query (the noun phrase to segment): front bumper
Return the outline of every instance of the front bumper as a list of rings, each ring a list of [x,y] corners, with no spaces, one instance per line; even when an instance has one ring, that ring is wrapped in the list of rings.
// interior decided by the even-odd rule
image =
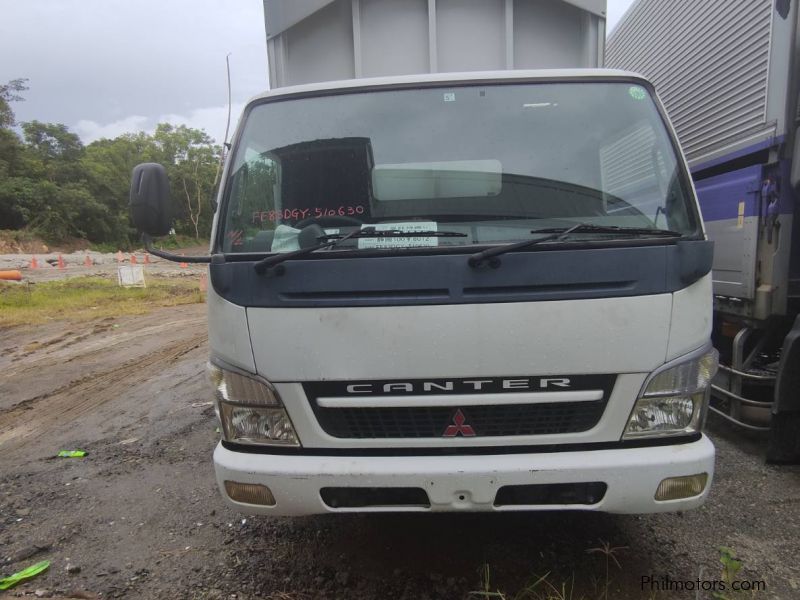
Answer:
[[[570,509],[629,514],[678,511],[699,507],[705,500],[713,477],[715,452],[713,445],[705,435],[695,442],[654,447],[525,454],[385,457],[371,456],[301,456],[246,453],[232,451],[219,444],[213,454],[217,481],[226,503],[245,514],[302,515],[336,512],[395,512],[549,510]],[[587,482],[606,482],[607,490],[602,500],[594,504],[494,506],[497,490],[502,486],[540,484],[574,484]],[[332,508],[322,501],[320,490],[327,487],[423,488],[430,501],[430,507],[374,506],[354,508]],[[693,475],[707,472],[709,481],[700,495],[686,499],[658,502],[654,497],[658,485],[664,478]],[[225,480],[243,483],[261,484],[270,488],[275,499],[275,506],[261,506],[236,502],[227,496],[224,485]]]

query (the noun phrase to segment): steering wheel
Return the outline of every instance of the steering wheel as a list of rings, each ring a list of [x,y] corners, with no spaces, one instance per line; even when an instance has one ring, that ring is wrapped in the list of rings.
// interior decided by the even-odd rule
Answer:
[[[302,229],[313,224],[317,224],[323,227],[354,226],[360,227],[364,222],[350,216],[332,215],[325,215],[318,217],[308,217],[299,221],[293,225],[295,229]]]

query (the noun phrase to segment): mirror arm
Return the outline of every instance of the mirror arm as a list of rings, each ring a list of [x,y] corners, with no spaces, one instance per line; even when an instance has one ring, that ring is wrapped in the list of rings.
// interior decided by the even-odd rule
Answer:
[[[152,246],[152,239],[148,234],[144,233],[142,235],[142,241],[147,252],[155,256],[174,262],[179,262],[201,264],[211,264],[213,257],[211,256],[188,256],[180,255],[156,249]]]

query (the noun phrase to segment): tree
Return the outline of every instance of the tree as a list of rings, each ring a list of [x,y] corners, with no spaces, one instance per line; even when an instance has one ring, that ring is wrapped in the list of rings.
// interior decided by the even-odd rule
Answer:
[[[129,188],[132,169],[139,163],[154,160],[155,146],[151,136],[144,133],[125,134],[113,139],[103,139],[93,142],[87,146],[81,162],[89,190],[95,199],[108,208],[108,239],[93,241],[115,242],[118,246],[127,247],[129,243],[136,240],[136,232],[131,226],[129,220]]]
[[[101,139],[85,147],[79,137],[62,124],[31,121],[22,124],[23,140],[12,128],[16,121],[10,103],[22,100],[21,93],[27,89],[26,80],[17,79],[0,86],[0,229],[32,228],[50,242],[76,237],[128,247],[135,238],[135,232],[130,225],[128,200],[131,171],[139,162],[159,162],[166,167],[171,180],[173,197],[178,203],[176,230],[199,238],[210,233],[212,214],[209,208],[215,184],[214,177],[220,150],[204,131],[180,125],[160,124],[153,135],[144,133],[126,134],[113,139]]]
[[[201,230],[204,235],[210,233],[211,223],[210,206],[214,189],[216,167],[221,148],[213,144],[212,140],[204,131],[188,127],[184,125],[174,126],[163,122],[157,126],[153,139],[161,159],[157,161],[165,166],[170,177],[174,199],[181,199],[179,204],[183,210],[178,215],[188,220],[195,238],[200,239]]]
[[[9,128],[15,126],[15,119],[13,111],[10,106],[11,102],[20,101],[24,100],[20,93],[29,89],[26,84],[28,79],[13,79],[4,85],[0,85],[0,128]]]
[[[46,178],[52,182],[63,183],[81,180],[84,176],[80,161],[84,153],[84,147],[79,137],[62,124],[43,123],[36,120],[22,124],[25,141],[32,155],[41,162],[44,167]]]
[[[15,101],[22,101],[23,97],[19,94],[26,90],[25,79],[15,79],[4,85],[0,85],[0,180],[12,176],[19,160],[22,149],[21,141],[15,132],[11,129],[15,124],[15,117],[10,104]]]
[[[24,100],[20,93],[27,90],[26,79],[15,79],[0,87],[0,229],[16,229],[26,225],[28,216],[31,212],[31,202],[34,195],[34,182],[26,177],[28,170],[35,169],[36,163],[32,163],[24,145],[12,127],[16,124],[14,112],[11,107],[12,102]]]

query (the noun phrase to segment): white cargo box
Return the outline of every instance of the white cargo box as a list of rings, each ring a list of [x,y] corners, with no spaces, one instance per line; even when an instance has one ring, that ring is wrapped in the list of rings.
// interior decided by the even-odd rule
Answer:
[[[345,79],[427,73],[509,69],[590,68],[603,66],[604,58],[606,0],[264,0],[264,6],[271,87]]]
[[[609,67],[639,72],[654,83],[676,128],[684,152],[693,167],[785,134],[796,118],[790,111],[793,100],[788,90],[791,73],[790,57],[798,44],[789,0],[672,0],[637,0],[609,37],[606,56]]]

